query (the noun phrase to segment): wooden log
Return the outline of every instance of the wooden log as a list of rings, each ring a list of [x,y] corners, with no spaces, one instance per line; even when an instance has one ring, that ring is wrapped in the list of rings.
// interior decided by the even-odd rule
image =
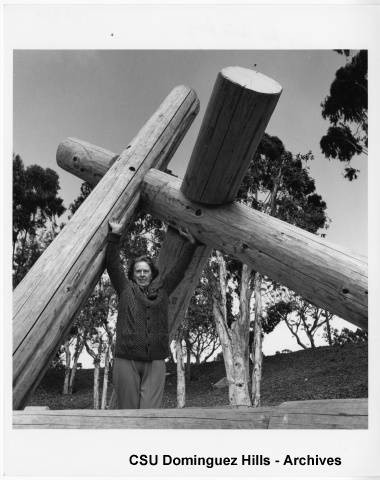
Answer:
[[[181,86],[174,89],[113,165],[59,235],[38,260],[14,292],[13,325],[14,342],[13,357],[13,397],[15,410],[23,407],[48,366],[50,360],[69,329],[77,311],[89,295],[104,269],[106,238],[108,231],[108,219],[114,217],[126,224],[138,205],[141,182],[148,169],[155,165],[159,168],[165,168],[198,111],[199,105],[195,92],[188,88]],[[58,155],[66,154],[60,149]]]
[[[202,203],[218,205],[230,202],[235,199],[241,183],[276,105],[282,90],[281,86],[275,81],[264,75],[255,71],[240,67],[226,67],[218,75],[186,173],[181,188],[182,193],[191,200]]]
[[[199,241],[232,255],[261,273],[297,292],[310,302],[333,313],[362,328],[367,328],[368,318],[367,305],[368,297],[367,264],[362,257],[328,242],[320,237],[263,213],[237,203],[217,207],[209,207],[189,201],[180,190],[181,180],[151,168],[144,178],[142,199],[147,210],[175,227],[186,227]]]
[[[110,410],[51,410],[47,412],[35,412],[15,411],[13,417],[13,428],[90,428],[95,429],[99,428],[118,429],[122,428],[157,429],[197,429],[226,428],[240,429],[267,428],[269,408],[256,409],[256,411],[249,409],[209,408],[186,408],[182,409]]]
[[[316,400],[285,402],[280,405],[271,414],[268,426],[269,429],[308,429],[312,428],[331,429],[368,429],[368,399],[327,399],[325,400]]]
[[[70,137],[59,144],[56,159],[59,166],[82,179],[92,185],[96,185],[106,173],[112,165],[114,159],[116,159],[116,154],[106,149],[75,138]]]
[[[91,429],[124,429],[128,428],[153,429],[273,429],[305,428],[312,429],[363,429],[368,427],[367,399],[327,400],[292,402],[287,402],[277,407],[244,408],[193,408],[171,409],[127,410],[81,410],[13,411],[13,427],[17,429],[78,429],[82,428]]]

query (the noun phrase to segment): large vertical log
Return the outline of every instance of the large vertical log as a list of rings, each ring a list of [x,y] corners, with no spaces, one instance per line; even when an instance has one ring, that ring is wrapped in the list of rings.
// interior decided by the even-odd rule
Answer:
[[[13,389],[14,408],[18,409],[24,406],[28,397],[40,380],[50,360],[69,328],[76,312],[89,295],[104,269],[105,247],[109,218],[114,217],[125,223],[132,217],[139,200],[141,183],[146,172],[152,167],[165,168],[198,111],[199,103],[195,93],[187,87],[176,87],[120,156],[53,243],[49,246],[14,292],[13,325],[14,340],[13,359]],[[62,157],[71,154],[62,145],[57,154]]]
[[[223,69],[218,75],[202,124],[181,188],[182,193],[192,201],[208,204],[224,204],[234,200],[250,162],[264,133],[266,127],[276,105],[282,90],[281,86],[275,81],[258,72],[240,67],[229,67]]]

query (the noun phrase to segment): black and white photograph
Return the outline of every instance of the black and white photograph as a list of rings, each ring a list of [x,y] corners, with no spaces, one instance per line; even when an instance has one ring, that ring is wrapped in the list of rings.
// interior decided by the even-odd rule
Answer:
[[[22,7],[33,15],[59,26],[50,43],[45,39],[19,42],[6,29],[4,91],[12,94],[3,103],[11,121],[5,130],[3,155],[8,233],[3,235],[5,263],[13,262],[6,272],[5,382],[6,433],[11,439],[6,447],[7,475],[148,476],[342,476],[378,474],[379,431],[369,406],[378,400],[374,379],[379,360],[372,343],[379,335],[376,319],[376,284],[367,281],[371,231],[380,236],[369,192],[376,171],[372,169],[372,111],[376,110],[370,95],[376,62],[372,39],[344,36],[309,44],[256,40],[215,44],[195,40],[205,26],[201,19],[190,44],[153,38],[160,28],[143,7],[62,7],[62,18],[55,7]],[[115,454],[122,465],[99,458],[99,469],[78,459],[55,468],[59,452],[50,453],[51,441],[64,442],[73,437],[85,456],[97,448],[99,457]],[[153,32],[138,45],[125,39],[116,10],[137,17],[131,30],[138,30],[139,19],[148,18]],[[88,25],[89,38],[64,43],[58,32],[64,31],[74,11],[79,25],[90,11],[97,20],[97,28]],[[175,16],[175,32],[181,32],[180,10],[167,6],[166,30]],[[223,16],[227,37],[237,38],[235,31]],[[8,11],[14,24],[20,12]],[[337,7],[330,18],[339,18],[342,10]],[[25,462],[16,462],[18,447]],[[27,452],[31,435],[37,436]],[[281,25],[278,11],[273,22]],[[300,16],[312,14],[299,8]]]

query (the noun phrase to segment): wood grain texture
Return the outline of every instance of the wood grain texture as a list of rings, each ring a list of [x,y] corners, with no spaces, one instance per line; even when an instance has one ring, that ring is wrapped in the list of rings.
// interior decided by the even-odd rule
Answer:
[[[112,165],[112,159],[115,158],[115,153],[98,146],[92,144],[75,138],[68,138],[59,144],[56,156],[57,163],[60,167],[73,174],[92,185],[96,185],[101,179]]]
[[[330,400],[326,400],[318,400],[287,402],[281,404],[271,415],[268,426],[269,429],[307,429],[311,428],[322,429],[368,429],[368,399],[342,399]]]
[[[97,429],[130,429],[238,429],[287,429],[291,428],[306,429],[364,429],[368,427],[367,399],[354,399],[346,400],[335,399],[327,400],[292,402],[287,402],[276,407],[210,408],[191,408],[147,410],[52,410],[40,411],[26,410],[13,412],[13,427],[17,429],[23,428],[34,429],[76,429],[80,428]]]
[[[13,318],[14,351],[13,356],[13,389],[14,408],[21,408],[41,378],[57,348],[67,333],[77,311],[88,297],[104,269],[106,238],[108,231],[108,219],[113,217],[127,224],[138,205],[142,179],[149,168],[155,165],[159,168],[165,168],[197,113],[199,108],[199,103],[194,90],[181,86],[174,89],[109,170],[52,244],[48,247],[23,280],[14,291]]]
[[[239,67],[229,67],[224,69],[218,74],[190,160],[181,188],[182,193],[191,200],[207,204],[220,205],[234,200],[250,162],[262,137],[279,98],[282,88],[278,83],[266,76],[255,71]]]
[[[258,211],[237,203],[217,207],[207,207],[198,203],[190,202],[180,191],[181,180],[151,168],[144,179],[142,198],[146,209],[165,220],[170,224],[185,226],[201,242],[232,255],[261,273],[297,292],[310,302],[333,313],[362,328],[367,328],[368,320],[368,281],[367,264],[363,257],[330,243],[318,236]]]
[[[203,269],[212,250],[209,246],[202,245],[197,248],[189,265],[184,273],[184,277],[170,296],[169,301],[169,315],[168,322],[170,341],[174,338],[176,332],[183,319],[194,291],[199,281]],[[158,266],[160,271],[164,275],[172,269],[181,256],[187,240],[182,236],[173,230],[169,230],[166,235],[163,245],[160,251]],[[175,223],[174,227],[179,226]]]

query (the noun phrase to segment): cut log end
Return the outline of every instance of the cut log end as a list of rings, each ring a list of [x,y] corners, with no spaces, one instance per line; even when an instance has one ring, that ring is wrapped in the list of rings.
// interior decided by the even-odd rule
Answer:
[[[262,137],[281,93],[282,88],[277,82],[256,71],[241,67],[227,67],[218,74],[202,123],[181,188],[182,193],[190,200],[209,205],[220,205],[234,200],[245,174]]]
[[[221,74],[228,80],[245,88],[259,93],[272,95],[281,93],[282,89],[281,85],[277,82],[269,77],[257,71],[242,67],[234,66],[236,67],[227,67],[221,70]]]

